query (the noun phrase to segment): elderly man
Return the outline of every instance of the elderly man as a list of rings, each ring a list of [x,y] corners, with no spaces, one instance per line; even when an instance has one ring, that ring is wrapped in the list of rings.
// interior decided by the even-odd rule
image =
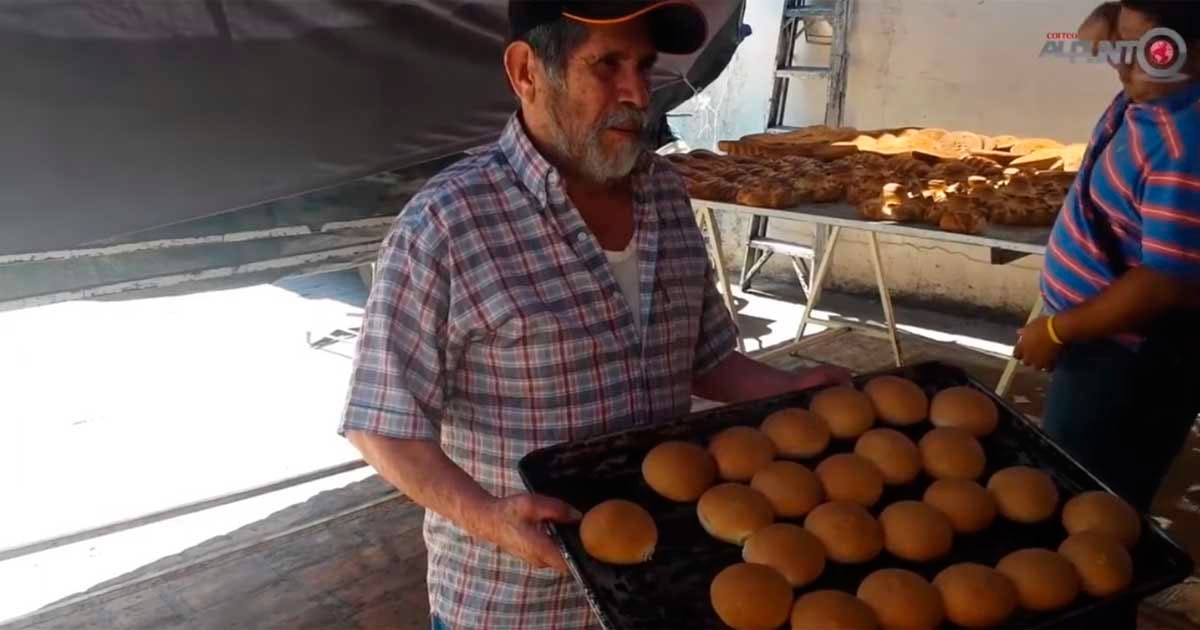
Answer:
[[[1042,279],[1043,294],[1050,314],[1022,329],[1015,353],[1029,365],[1054,371],[1043,420],[1048,434],[1138,507],[1147,509],[1158,485],[1200,411],[1200,395],[1194,363],[1200,347],[1200,149],[1200,3],[1126,0],[1101,6],[1085,24],[1080,37],[1138,40],[1153,28],[1173,28],[1187,43],[1186,80],[1158,82],[1137,64],[1114,64],[1124,88],[1098,123],[1085,159],[1052,233]]]
[[[706,30],[703,14],[690,2],[513,2],[509,10],[512,38],[502,62],[520,107],[496,141],[435,177],[405,208],[384,244],[367,308],[342,431],[383,477],[425,508],[429,596],[435,628],[557,630],[594,627],[595,623],[580,589],[564,572],[564,560],[544,529],[544,522],[578,519],[577,511],[557,499],[525,493],[516,471],[517,460],[534,449],[630,427],[668,421],[689,412],[692,394],[719,401],[745,400],[846,379],[844,371],[828,369],[793,374],[772,369],[734,352],[737,332],[714,287],[713,274],[680,177],[641,144],[649,99],[649,76],[658,52],[689,53],[703,44]]]

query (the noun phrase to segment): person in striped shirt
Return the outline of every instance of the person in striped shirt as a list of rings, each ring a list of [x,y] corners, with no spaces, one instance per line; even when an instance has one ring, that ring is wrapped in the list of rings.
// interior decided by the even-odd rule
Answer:
[[[1097,125],[1079,173],[1052,230],[1042,277],[1042,291],[1048,314],[1021,329],[1014,355],[1028,365],[1053,372],[1043,420],[1047,433],[1085,466],[1138,507],[1146,509],[1200,410],[1200,381],[1194,364],[1200,350],[1200,2],[1157,2],[1122,0],[1110,35],[1119,40],[1138,40],[1152,28],[1167,26],[1185,38],[1190,54],[1183,68],[1187,80],[1168,82],[1155,81],[1137,64],[1114,64],[1123,87]],[[1113,15],[1112,6],[1099,8],[1096,15]],[[1099,32],[1106,30],[1086,23],[1084,31]]]

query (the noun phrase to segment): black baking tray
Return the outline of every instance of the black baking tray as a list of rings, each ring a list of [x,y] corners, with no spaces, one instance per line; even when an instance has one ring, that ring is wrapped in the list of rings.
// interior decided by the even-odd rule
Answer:
[[[622,567],[596,562],[584,552],[576,525],[551,525],[551,530],[601,624],[608,630],[724,629],[710,605],[709,584],[718,571],[741,560],[740,547],[715,540],[700,527],[694,503],[676,504],[658,496],[641,480],[640,463],[650,448],[665,440],[691,440],[702,444],[713,434],[731,425],[758,425],[767,414],[782,408],[807,405],[816,389],[699,412],[668,424],[628,430],[579,442],[556,445],[529,453],[519,462],[519,472],[530,491],[560,498],[583,511],[607,499],[624,498],[642,505],[653,515],[660,535],[653,559],[641,565]],[[859,386],[878,374],[892,374],[915,380],[930,396],[950,386],[969,385],[989,395],[1001,411],[999,428],[981,441],[988,457],[982,484],[995,470],[1014,465],[1035,466],[1051,474],[1064,500],[1084,490],[1109,489],[1051,441],[1021,414],[958,367],[932,362],[860,376],[854,382]],[[1092,627],[1111,610],[1125,609],[1143,597],[1184,580],[1192,571],[1191,557],[1154,522],[1143,516],[1143,536],[1132,553],[1135,568],[1132,586],[1119,595],[1102,600],[1081,595],[1069,609],[1049,614],[1016,613],[1004,626],[1010,628],[1043,628]],[[937,562],[914,564],[884,553],[869,563],[847,566],[829,562],[820,578],[797,593],[830,587],[854,594],[860,581],[873,570],[890,566],[910,569],[930,579],[948,565],[969,560],[992,566],[1007,553],[1026,547],[1056,548],[1067,535],[1058,517],[1036,525],[1013,524],[998,516],[995,524],[977,535],[956,535],[951,554]],[[872,513],[897,500],[920,499],[930,480],[924,476],[907,485],[888,487]],[[827,452],[811,460],[799,460],[810,467],[831,453],[852,451],[853,440],[834,440]],[[928,422],[899,429],[915,440],[932,427]]]

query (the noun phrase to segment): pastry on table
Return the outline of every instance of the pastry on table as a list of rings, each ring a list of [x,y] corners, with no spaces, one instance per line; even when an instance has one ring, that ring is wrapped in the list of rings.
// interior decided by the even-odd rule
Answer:
[[[939,163],[931,169],[928,175],[931,179],[938,179],[947,180],[948,182],[965,180],[968,176],[972,174],[972,167],[961,160],[948,160]]]
[[[1016,155],[1026,155],[1042,149],[1061,149],[1064,145],[1056,140],[1044,138],[1025,138],[1017,141],[1009,148],[1009,152]]]
[[[987,222],[983,215],[969,208],[962,211],[953,211],[949,209],[940,217],[938,227],[945,231],[968,234],[981,234],[986,230]]]
[[[709,178],[701,180],[688,180],[687,185],[687,190],[690,197],[705,200],[725,202],[731,202],[736,199],[738,192],[737,185],[725,180],[716,178]]]
[[[1015,167],[1038,169],[1049,169],[1054,168],[1056,164],[1061,167],[1063,161],[1062,148],[1049,148],[1039,149],[1019,157],[1010,162],[1010,166]]]
[[[878,201],[883,187],[887,182],[884,180],[876,178],[856,178],[849,183],[847,187],[846,198],[852,204],[860,204],[873,200]]]
[[[1065,146],[1061,151],[1064,163],[1062,169],[1065,172],[1073,174],[1079,171],[1087,149],[1087,144],[1081,143],[1076,143]]]
[[[917,131],[917,135],[921,137],[936,141],[940,140],[950,132],[948,130],[940,128],[925,128]]]
[[[938,141],[937,148],[944,153],[957,155],[968,154],[972,151],[984,150],[984,141],[982,137],[971,132],[965,131],[955,131],[944,135]]]
[[[814,174],[798,179],[795,187],[806,200],[816,202],[829,202],[838,201],[845,198],[847,187],[844,179],[818,174]]]
[[[769,208],[788,208],[799,204],[799,195],[792,184],[784,180],[763,178],[750,185],[739,187],[736,197],[736,202],[742,205]]]
[[[1009,149],[1019,141],[1018,137],[1011,135],[999,135],[997,136],[993,136],[992,139],[995,145],[995,149],[1000,150],[1005,150]]]
[[[1003,171],[1004,167],[994,160],[985,157],[974,155],[970,155],[961,159],[962,163],[970,168],[974,172],[979,175],[995,177],[1000,175]]]

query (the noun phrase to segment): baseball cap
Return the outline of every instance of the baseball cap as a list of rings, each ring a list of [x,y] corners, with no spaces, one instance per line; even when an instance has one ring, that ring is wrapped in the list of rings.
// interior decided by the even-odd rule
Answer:
[[[509,17],[512,39],[519,40],[535,27],[561,19],[571,19],[582,23],[599,25],[619,23],[644,17],[649,20],[652,39],[657,50],[669,54],[689,54],[700,48],[707,37],[707,22],[703,12],[692,0],[647,0],[639,1],[607,0],[509,0]]]

